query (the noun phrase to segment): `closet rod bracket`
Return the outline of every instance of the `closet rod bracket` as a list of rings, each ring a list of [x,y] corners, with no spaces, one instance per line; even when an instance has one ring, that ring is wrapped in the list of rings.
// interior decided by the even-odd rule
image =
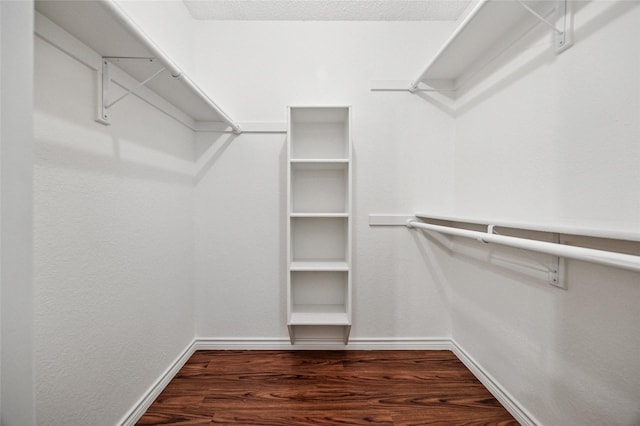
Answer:
[[[567,289],[567,283],[565,277],[565,270],[564,263],[563,259],[559,256],[553,256],[550,263],[551,269],[548,280],[549,284],[562,289]],[[562,244],[559,233],[553,233],[553,242],[558,245]]]

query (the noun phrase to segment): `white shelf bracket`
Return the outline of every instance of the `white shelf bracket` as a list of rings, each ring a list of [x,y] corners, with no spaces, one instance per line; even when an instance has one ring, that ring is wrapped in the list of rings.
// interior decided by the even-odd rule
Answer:
[[[560,256],[554,256],[550,264],[552,270],[549,274],[549,284],[565,290],[567,289],[567,285],[565,277],[564,263]],[[554,243],[561,244],[560,238],[560,234],[554,232]]]
[[[129,60],[155,62],[155,59],[151,58],[125,57],[102,57],[101,80],[101,85],[98,98],[99,104],[99,109],[96,121],[106,125],[110,125],[110,120],[109,109],[122,100],[130,95],[134,94],[139,89],[144,86],[167,69],[162,67],[150,76],[132,88],[126,90],[126,92],[111,102],[109,96],[111,89],[110,60]]]
[[[535,262],[541,264],[544,268],[548,270],[547,278],[547,282],[551,285],[558,287],[562,289],[567,289],[566,281],[564,279],[564,270],[562,265],[564,264],[559,256],[551,256],[550,262],[540,262],[530,255],[528,251],[520,248],[518,249],[521,253]],[[489,224],[491,225],[487,225],[487,234],[494,235],[502,235],[494,229],[497,225]],[[556,233],[553,233],[553,242],[556,244],[561,244],[560,239],[560,234]],[[490,243],[481,238],[478,240],[486,244]]]
[[[541,22],[551,28],[554,32],[554,45],[557,54],[565,50],[572,45],[571,28],[569,10],[569,4],[568,0],[556,0],[555,15],[555,19],[556,23],[551,22],[527,5],[524,0],[518,0],[518,3]]]

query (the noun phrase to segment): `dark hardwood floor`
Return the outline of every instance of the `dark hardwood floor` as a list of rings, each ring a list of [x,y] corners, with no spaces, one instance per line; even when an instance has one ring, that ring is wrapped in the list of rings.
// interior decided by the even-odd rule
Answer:
[[[458,359],[450,351],[199,351],[194,354],[139,421],[137,425],[176,425],[207,426],[221,424],[248,425],[460,425],[518,425],[514,419]]]

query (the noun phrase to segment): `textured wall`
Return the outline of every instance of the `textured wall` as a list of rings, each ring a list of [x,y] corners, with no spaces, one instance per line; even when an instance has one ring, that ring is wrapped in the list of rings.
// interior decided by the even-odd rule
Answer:
[[[452,29],[452,24],[384,23],[199,22],[194,26],[195,78],[238,121],[285,121],[286,105],[340,104],[353,106],[354,180],[354,338],[444,337],[451,335],[543,424],[636,424],[639,417],[636,397],[640,392],[637,321],[640,291],[637,274],[568,261],[568,291],[558,290],[532,278],[472,256],[486,249],[461,242],[468,255],[448,256],[443,247],[405,229],[368,228],[367,214],[456,209],[456,213],[519,220],[581,223],[626,230],[639,230],[639,57],[629,44],[638,39],[639,10],[636,2],[599,2],[577,5],[575,46],[558,57],[549,52],[547,34],[536,31],[483,71],[459,100],[457,116],[431,96],[369,92],[370,79],[412,79]],[[194,154],[192,134],[133,97],[118,105],[110,128],[93,123],[93,81],[90,71],[39,40],[36,45],[35,286],[35,320],[38,414],[44,424],[113,424],[164,370],[193,337],[193,309],[198,337],[285,337],[285,137],[281,135],[199,135]],[[637,247],[606,241],[609,245],[637,251]],[[195,181],[187,169],[196,160]]]
[[[433,204],[449,208],[452,198],[452,118],[422,98],[404,93],[382,93],[369,91],[370,79],[411,79],[419,74],[429,51],[434,51],[454,25],[446,23],[199,22],[196,30],[198,81],[224,105],[241,121],[286,121],[286,105],[353,105],[354,211],[353,338],[440,337],[450,335],[446,293],[421,260],[430,253],[421,252],[410,232],[368,227],[369,213],[407,213]],[[284,135],[243,135],[237,138],[206,135],[199,140],[200,155],[210,159],[200,174],[196,189],[197,335],[204,337],[287,337],[285,289],[286,144]]]
[[[575,45],[557,57],[549,47],[549,32],[542,26],[486,69],[459,101],[455,162],[457,214],[537,222],[562,223],[640,232],[640,34],[640,9],[637,2],[595,2],[575,5]],[[567,291],[547,286],[542,279],[529,278],[508,267],[491,266],[486,260],[488,250],[471,241],[463,244],[466,252],[477,250],[485,254],[483,259],[459,255],[448,263],[446,270],[453,293],[453,337],[544,425],[628,425],[640,422],[640,335],[636,329],[640,313],[640,274],[576,261],[567,261]],[[640,245],[571,237],[569,243],[622,250],[640,255]],[[532,263],[526,256],[511,252],[520,262]]]
[[[357,0],[353,1],[343,0],[339,2],[300,0],[283,0],[266,2],[244,1],[235,0],[229,1],[220,0],[210,1],[197,0],[193,1],[186,0],[185,4],[192,16],[197,19],[227,20],[282,21],[441,21],[458,19],[468,5],[469,1],[439,1],[435,0],[414,2],[390,0],[362,1]]]
[[[0,106],[1,176],[1,241],[2,257],[0,267],[1,328],[0,337],[1,356],[0,423],[7,426],[29,426],[34,424],[33,370],[32,353],[33,326],[32,321],[32,264],[33,254],[31,242],[32,236],[32,166],[33,144],[32,132],[33,56],[33,5],[32,1],[16,2],[4,2],[0,2],[0,84],[2,97]]]
[[[194,141],[192,132],[135,97],[130,97],[115,105],[111,127],[93,122],[95,77],[92,71],[38,38],[35,53],[35,136],[34,199],[35,347],[38,424],[75,425],[114,425],[162,374],[193,339],[193,179]]]

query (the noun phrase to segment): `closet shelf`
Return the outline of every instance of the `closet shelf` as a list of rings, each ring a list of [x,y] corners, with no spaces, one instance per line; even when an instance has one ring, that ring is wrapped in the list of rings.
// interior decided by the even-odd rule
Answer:
[[[300,159],[292,158],[290,161],[292,165],[312,165],[310,166],[316,165],[325,167],[334,165],[338,166],[339,165],[347,165],[350,161],[347,159]]]
[[[311,213],[305,212],[292,212],[289,217],[296,218],[348,218],[349,214],[345,212],[338,212],[334,213],[328,212],[329,213],[315,212]]]
[[[293,306],[288,325],[330,325],[345,326],[350,325],[349,318],[344,305],[328,305],[314,304],[298,305]]]
[[[105,60],[115,64],[138,81],[144,81],[163,67],[165,71],[160,73],[146,84],[148,88],[188,116],[195,122],[217,122],[224,123],[235,133],[240,133],[241,129],[199,86],[174,63],[154,41],[150,39],[138,25],[112,0],[86,1],[60,1],[54,0],[46,1],[40,0],[35,3],[36,10],[97,53]],[[102,66],[89,65],[102,74]],[[99,116],[96,120],[109,124]]]
[[[346,261],[335,260],[337,261],[292,261],[290,264],[290,271],[309,271],[311,272],[316,271],[334,271],[338,272],[345,271],[349,271],[349,267]]]
[[[554,35],[555,50],[558,54],[571,46],[571,35],[568,16],[568,0],[480,0],[467,15],[449,38],[427,64],[423,72],[414,81],[371,81],[371,90],[380,91],[428,91],[455,92],[460,85],[461,78],[471,70],[490,60],[493,55],[507,47],[534,26],[540,23],[550,27]],[[427,89],[421,83],[426,83]]]
[[[560,21],[561,27],[554,30],[556,41],[556,51],[560,52],[569,46],[565,22],[566,8],[566,0],[546,1],[524,1],[482,0],[474,8],[428,64],[423,72],[410,86],[411,91],[417,90],[420,83],[427,80],[446,81],[445,89],[456,89],[458,80],[463,74],[483,57],[496,45],[504,45],[504,38],[514,39],[529,29],[531,25],[540,22],[550,25],[555,25],[544,18],[554,9],[549,6],[555,6],[557,16],[556,20]]]

